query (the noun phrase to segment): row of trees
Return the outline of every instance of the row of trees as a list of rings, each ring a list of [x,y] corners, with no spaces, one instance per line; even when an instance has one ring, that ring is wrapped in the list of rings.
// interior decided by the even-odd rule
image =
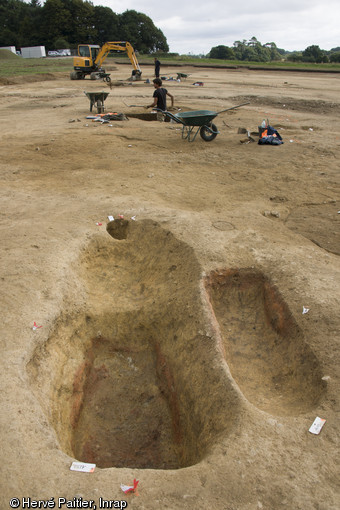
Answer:
[[[338,63],[340,62],[340,47],[334,48],[329,51],[322,50],[319,46],[315,45],[311,45],[302,52],[293,52],[287,56],[287,60],[292,61],[298,62],[325,63],[331,62]]]
[[[165,37],[161,30],[157,28],[149,17],[133,10],[127,10],[121,14],[117,14],[108,7],[94,6],[91,1],[83,0],[46,0],[42,7],[40,0],[30,0],[29,4],[22,0],[0,0],[0,46],[14,46],[18,48],[28,46],[44,45],[49,50],[68,48],[75,48],[79,43],[102,44],[107,41],[129,41],[139,53],[169,52],[169,48]],[[328,52],[315,45],[310,46],[301,52],[288,52],[277,47],[274,41],[262,44],[255,36],[248,40],[235,41],[232,47],[221,45],[212,48],[207,56],[213,59],[266,62],[283,60],[321,63],[326,62],[340,62],[340,48],[334,48]]]
[[[262,44],[256,37],[252,37],[249,41],[245,40],[241,41],[235,41],[232,47],[221,45],[211,48],[208,57],[214,59],[234,60],[256,62],[265,62],[285,60],[299,62],[310,62],[314,63],[335,62],[340,62],[340,48],[335,48],[329,51],[322,50],[316,45],[309,46],[304,51],[298,52],[288,52],[283,49],[278,48],[274,42]]]
[[[236,41],[233,43],[233,47],[229,47],[222,45],[214,47],[210,50],[209,58],[246,61],[266,62],[268,61],[281,60],[283,57],[284,51],[277,48],[274,42],[267,43],[263,45],[258,41],[256,37],[252,37],[249,41],[245,40],[241,41]]]
[[[102,44],[107,41],[129,41],[135,49],[142,53],[150,53],[158,51],[168,52],[169,48],[165,37],[161,30],[157,28],[149,17],[133,10],[128,10],[121,14],[117,14],[107,7],[95,6],[90,1],[76,0],[47,0],[42,7],[40,0],[31,0],[29,4],[21,0],[0,0],[0,46],[14,46],[18,48],[28,46],[44,45],[47,50],[66,48],[75,48],[79,43]]]

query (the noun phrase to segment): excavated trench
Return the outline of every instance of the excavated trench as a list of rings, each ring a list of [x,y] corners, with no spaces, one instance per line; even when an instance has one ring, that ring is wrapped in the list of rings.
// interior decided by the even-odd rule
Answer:
[[[324,390],[318,361],[305,342],[302,334],[279,293],[262,274],[252,270],[226,270],[213,272],[202,281],[201,268],[191,247],[151,220],[135,221],[118,220],[108,223],[107,233],[98,232],[83,250],[74,269],[74,279],[82,299],[75,304],[67,297],[48,339],[36,348],[27,368],[33,390],[58,438],[61,450],[78,461],[95,463],[99,468],[118,467],[164,469],[176,469],[196,464],[212,451],[216,444],[235,430],[240,424],[241,408],[245,404],[237,385],[247,400],[260,409],[279,415],[295,415],[313,408],[321,398]]]
[[[107,233],[98,233],[81,254],[74,277],[82,284],[86,305],[81,307],[67,303],[61,312],[47,341],[36,349],[27,367],[33,390],[56,433],[63,452],[81,461],[96,463],[100,468],[117,467],[167,469],[177,469],[197,463],[207,454],[222,435],[227,436],[238,424],[240,400],[237,390],[226,376],[224,362],[212,337],[206,334],[206,310],[202,307],[201,269],[192,249],[152,221],[131,222],[121,220],[108,223]]]
[[[263,274],[252,269],[213,271],[205,280],[206,289],[211,303],[212,311],[220,335],[220,339],[231,374],[244,395],[253,405],[271,414],[284,415],[297,415],[308,411],[317,405],[325,390],[325,385],[318,360],[304,340],[303,334],[279,292]]]
[[[136,118],[145,121],[157,121],[157,114],[155,113],[133,113],[129,111],[124,114],[129,118]]]

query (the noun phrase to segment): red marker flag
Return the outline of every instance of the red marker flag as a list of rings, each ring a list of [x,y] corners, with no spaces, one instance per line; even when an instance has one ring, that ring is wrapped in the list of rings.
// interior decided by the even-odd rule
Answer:
[[[120,486],[123,492],[127,494],[128,493],[134,493],[136,492],[139,481],[139,480],[134,479],[133,484],[133,486],[129,486],[122,484]]]

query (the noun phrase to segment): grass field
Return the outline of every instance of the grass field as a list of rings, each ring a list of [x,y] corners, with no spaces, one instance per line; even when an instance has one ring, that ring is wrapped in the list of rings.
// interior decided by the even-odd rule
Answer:
[[[8,50],[0,50],[0,77],[6,78],[12,76],[19,76],[37,74],[41,74],[63,72],[69,72],[72,67],[72,57],[54,58],[37,58],[27,59],[17,55]]]

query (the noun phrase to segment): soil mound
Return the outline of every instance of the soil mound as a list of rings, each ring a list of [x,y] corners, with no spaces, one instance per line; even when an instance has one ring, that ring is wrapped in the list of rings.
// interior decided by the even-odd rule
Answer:
[[[13,60],[20,59],[21,57],[12,52],[12,51],[4,49],[0,49],[0,61]]]
[[[9,78],[0,77],[0,85],[19,85],[39,82],[42,81],[54,81],[64,79],[66,76],[62,73],[40,73],[42,74],[26,75],[16,76],[12,76]]]

